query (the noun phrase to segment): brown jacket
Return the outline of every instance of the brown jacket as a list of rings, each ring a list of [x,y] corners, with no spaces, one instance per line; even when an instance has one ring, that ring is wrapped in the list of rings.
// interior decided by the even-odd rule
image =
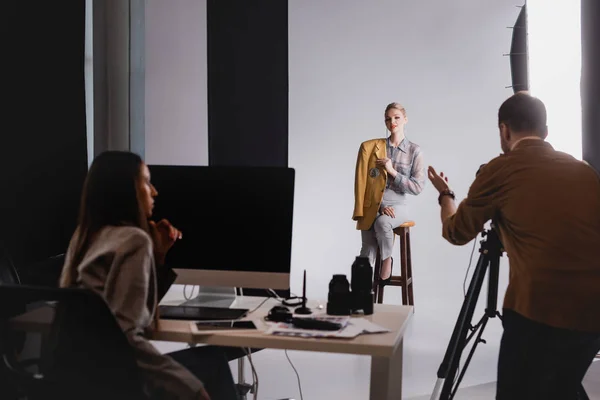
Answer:
[[[361,144],[357,157],[355,175],[355,202],[352,220],[357,221],[356,230],[369,230],[378,213],[386,184],[387,174],[384,167],[377,167],[375,163],[377,159],[386,157],[386,139],[372,139]]]
[[[144,335],[151,326],[156,309],[158,292],[152,242],[150,236],[141,229],[133,227],[107,227],[100,232],[91,245],[78,267],[77,285],[92,290],[103,297],[112,311],[133,348],[144,379],[147,392],[164,391],[175,399],[199,399],[199,392],[203,385],[192,373],[168,356],[160,353]],[[65,265],[69,265],[75,245],[72,241],[67,253]]]
[[[499,156],[483,167],[470,188],[467,198],[461,202],[455,215],[443,222],[443,236],[453,244],[463,245],[475,238],[488,220],[494,219],[510,265],[509,283],[504,300],[504,307],[513,310],[530,319],[555,327],[591,332],[600,332],[600,177],[590,166],[564,153],[555,151],[550,144],[541,140],[528,139],[521,142],[510,153]]]

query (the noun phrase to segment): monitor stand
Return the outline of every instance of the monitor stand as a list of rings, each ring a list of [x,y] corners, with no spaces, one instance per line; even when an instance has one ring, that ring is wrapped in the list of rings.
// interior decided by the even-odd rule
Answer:
[[[206,307],[230,308],[234,305],[236,298],[236,289],[232,287],[207,287],[199,286],[199,292],[196,297],[181,304],[187,306]]]

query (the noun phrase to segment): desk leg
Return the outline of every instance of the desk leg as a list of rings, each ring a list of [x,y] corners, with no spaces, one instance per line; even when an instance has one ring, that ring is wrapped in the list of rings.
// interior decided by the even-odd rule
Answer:
[[[403,352],[403,342],[401,341],[393,355],[389,358],[372,356],[371,362],[370,400],[402,400],[402,374]]]

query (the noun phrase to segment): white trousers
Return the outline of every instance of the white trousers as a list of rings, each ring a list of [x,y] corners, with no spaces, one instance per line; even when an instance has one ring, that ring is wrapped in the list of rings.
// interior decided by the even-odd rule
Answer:
[[[370,229],[361,231],[362,241],[362,245],[360,253],[360,257],[368,257],[371,265],[374,267],[378,248],[380,249],[382,261],[392,256],[394,240],[394,235],[393,230],[409,220],[408,215],[408,207],[405,205],[393,205],[395,218],[382,214],[378,215]]]

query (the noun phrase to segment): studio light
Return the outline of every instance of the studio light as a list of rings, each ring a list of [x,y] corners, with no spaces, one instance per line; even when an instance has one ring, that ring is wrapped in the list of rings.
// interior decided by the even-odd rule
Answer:
[[[578,159],[582,159],[582,117],[580,91],[581,63],[581,0],[527,0],[528,45],[530,93],[539,98],[546,104],[548,115],[548,140],[556,150],[562,151],[570,154]]]

